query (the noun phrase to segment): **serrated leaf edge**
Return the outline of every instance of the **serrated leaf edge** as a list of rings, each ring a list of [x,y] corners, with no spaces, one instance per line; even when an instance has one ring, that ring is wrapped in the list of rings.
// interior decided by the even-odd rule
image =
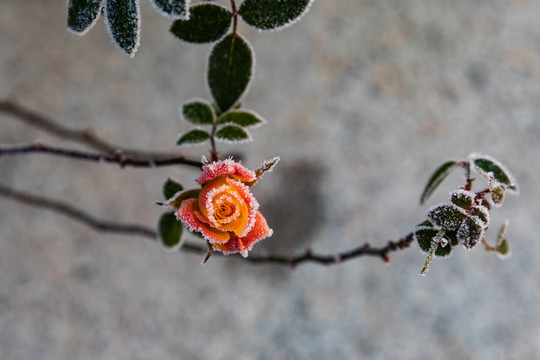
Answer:
[[[223,126],[232,124],[233,125],[246,129],[254,129],[262,126],[266,124],[267,124],[267,120],[261,116],[261,115],[256,112],[251,110],[247,110],[231,109],[221,115],[220,116],[218,120],[218,126]],[[247,113],[257,118],[260,122],[252,125],[244,126],[239,125],[233,122],[220,123],[220,119],[231,113]]]
[[[68,25],[67,28],[68,32],[69,32],[78,36],[82,36],[86,34],[88,32],[95,26],[99,19],[104,6],[104,4],[106,0],[101,0],[100,5],[100,7],[98,13],[92,23],[89,24],[84,30],[80,32],[73,29]],[[67,0],[66,5],[66,20],[68,15],[69,9],[69,4],[70,0]]]
[[[204,144],[205,142],[209,140],[209,138],[206,139],[200,142],[193,142],[189,143],[179,144],[178,143],[183,135],[185,135],[192,131],[196,130],[200,130],[206,132],[210,137],[210,134],[204,129],[198,126],[191,129],[186,132],[180,133],[177,138],[175,142],[175,146],[178,147],[195,146]]]
[[[190,6],[191,0],[184,0],[185,2],[186,9],[186,13],[184,16],[180,15],[174,15],[167,13],[160,8],[155,1],[156,0],[150,0],[150,2],[156,12],[165,17],[172,20],[189,20],[190,12]]]
[[[128,55],[131,58],[133,58],[140,45],[141,18],[140,13],[140,0],[134,0],[136,5],[137,19],[137,27],[136,40],[135,45],[131,53],[129,53],[119,45],[114,37],[111,29],[111,25],[109,21],[107,8],[106,4],[108,0],[104,0],[103,12],[104,14],[104,21],[106,25],[107,31],[112,42],[115,47],[123,53]]]
[[[300,21],[309,10],[314,2],[314,0],[310,0],[304,9],[302,13],[298,15],[295,19],[293,19],[281,26],[275,27],[277,28],[267,29],[261,29],[251,25],[251,24],[247,23],[243,18],[242,19],[247,26],[261,33],[264,32],[275,32],[280,31],[291,26]],[[240,11],[239,14],[242,18]]]
[[[487,173],[482,169],[476,166],[473,162],[477,159],[482,158],[489,160],[502,169],[505,174],[509,177],[511,184],[504,184],[509,192],[515,195],[519,195],[520,191],[519,185],[513,175],[504,164],[497,159],[491,156],[478,153],[471,153],[468,157],[470,161],[471,165],[474,169],[476,171],[485,177],[489,177],[489,174],[493,174],[491,172]],[[491,177],[498,182],[493,176]]]
[[[233,125],[228,125],[221,127],[221,129],[220,130],[226,127],[234,127],[239,129],[245,132],[246,133],[248,137],[246,139],[236,140],[232,140],[221,138],[215,136],[215,139],[221,142],[229,144],[237,144],[248,143],[252,141],[253,141],[253,139],[250,133],[246,129],[239,126]],[[217,136],[217,131],[216,134]]]

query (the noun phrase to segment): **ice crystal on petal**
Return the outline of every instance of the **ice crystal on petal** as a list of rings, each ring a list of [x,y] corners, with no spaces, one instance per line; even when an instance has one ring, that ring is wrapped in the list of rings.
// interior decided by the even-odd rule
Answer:
[[[211,163],[207,163],[203,165],[203,170],[197,181],[199,184],[203,185],[215,179],[220,176],[226,175],[231,176],[243,182],[247,182],[255,180],[256,176],[254,172],[246,168],[241,164],[236,162],[231,159],[227,159]],[[204,158],[203,161],[204,164]]]

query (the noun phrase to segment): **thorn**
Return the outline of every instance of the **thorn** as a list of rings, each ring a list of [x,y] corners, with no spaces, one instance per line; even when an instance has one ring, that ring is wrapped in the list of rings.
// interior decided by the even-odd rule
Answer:
[[[38,149],[42,149],[44,147],[44,143],[39,139],[36,139],[35,142],[36,146]]]
[[[313,251],[311,247],[307,247],[305,253],[306,256],[311,256],[313,253]]]
[[[336,263],[340,263],[342,261],[342,257],[341,254],[338,254],[334,255],[334,262]]]
[[[155,168],[157,167],[155,161],[153,160],[149,160],[148,164],[150,168]]]
[[[381,255],[382,260],[386,263],[389,263],[390,259],[388,255],[388,254],[385,253]]]

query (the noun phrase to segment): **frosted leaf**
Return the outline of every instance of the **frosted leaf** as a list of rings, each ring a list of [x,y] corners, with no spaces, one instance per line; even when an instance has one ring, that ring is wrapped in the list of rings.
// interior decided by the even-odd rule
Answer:
[[[230,34],[226,36],[214,45],[208,58],[207,75],[207,81],[211,94],[215,100],[221,113],[225,112],[235,105],[246,91],[248,87],[252,77],[254,62],[253,52],[249,44],[239,35]]]
[[[486,207],[479,205],[473,207],[469,209],[469,214],[474,217],[478,218],[478,220],[483,228],[486,229],[489,225],[490,219],[490,215],[489,211]]]
[[[424,188],[423,192],[420,199],[420,202],[422,205],[444,179],[448,176],[451,170],[457,165],[457,161],[447,161],[436,169],[434,173],[432,174]]]
[[[150,0],[155,9],[162,15],[171,19],[186,19],[189,15],[189,6],[190,0]]]
[[[466,209],[470,207],[473,203],[475,195],[473,192],[462,189],[458,189],[451,192],[449,196],[450,201],[454,204],[461,208]]]
[[[101,12],[103,5],[103,0],[69,0],[67,10],[67,25],[69,31],[78,35],[83,35],[93,27],[97,21]]]
[[[240,111],[236,110],[232,110],[222,115],[218,121],[218,124],[230,124],[239,126],[245,128],[254,128],[262,125],[267,122],[258,114],[252,111],[248,111],[244,110]]]
[[[254,28],[262,31],[267,30],[277,31],[290,26],[301,19],[301,18],[309,9],[314,0],[245,0],[241,5],[239,9],[239,13],[247,24]]]
[[[459,228],[456,234],[458,240],[464,247],[468,249],[472,249],[482,238],[484,234],[484,230],[478,219],[473,217],[465,219]]]
[[[217,131],[215,135],[216,139],[224,142],[231,143],[242,143],[252,141],[250,134],[245,130],[237,126],[230,125],[223,127]]]
[[[183,227],[181,222],[177,220],[175,214],[171,212],[166,213],[162,214],[158,222],[158,233],[159,241],[163,247],[169,250],[178,250],[181,246],[183,242]]]
[[[505,190],[506,190],[504,185],[501,185],[494,188],[491,193],[491,196],[494,206],[499,207],[503,205],[505,194]]]
[[[177,146],[181,146],[201,144],[207,140],[208,140],[210,136],[209,133],[203,130],[199,129],[195,129],[179,136],[179,137],[176,143]]]
[[[192,124],[199,125],[212,125],[214,121],[215,116],[213,108],[209,103],[203,100],[195,99],[187,102],[180,106],[180,117],[185,121]]]
[[[519,187],[515,179],[508,169],[500,162],[496,159],[487,155],[483,155],[474,153],[469,155],[470,160],[473,167],[476,171],[488,178],[492,178],[497,182],[506,185],[510,190],[516,194],[519,194]]]
[[[247,183],[245,184],[250,187],[257,183],[258,181],[262,179],[263,175],[267,172],[271,172],[280,160],[280,157],[274,157],[273,159],[267,160],[262,163],[255,171],[256,177],[256,179]]]
[[[432,248],[434,241],[440,244],[435,252],[434,256],[444,257],[450,255],[452,250],[452,246],[448,243],[449,241],[441,236],[440,230],[425,226],[417,226],[413,234],[413,238],[424,253],[429,253]]]
[[[431,223],[440,228],[447,230],[456,230],[460,225],[463,221],[466,216],[464,210],[453,204],[447,203],[442,203],[432,207],[432,208],[427,211],[427,216]]]
[[[222,38],[227,32],[230,27],[232,19],[231,13],[225,8],[217,4],[210,3],[206,4],[199,4],[191,7],[190,14],[188,19],[177,20],[173,22],[170,29],[171,33],[181,40],[192,43],[205,43],[214,42]]]
[[[140,29],[140,17],[139,0],[106,0],[105,11],[104,12],[107,29],[115,45],[124,52],[131,57],[133,57],[138,48],[140,39],[139,35]]]

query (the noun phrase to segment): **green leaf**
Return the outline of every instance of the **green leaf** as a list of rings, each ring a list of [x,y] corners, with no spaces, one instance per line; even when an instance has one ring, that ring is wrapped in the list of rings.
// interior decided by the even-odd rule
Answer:
[[[210,104],[204,101],[198,100],[194,100],[189,102],[182,105],[181,110],[181,117],[186,121],[193,124],[198,125],[212,125],[215,117],[214,113],[213,108]]]
[[[476,154],[468,155],[471,159],[472,164],[475,170],[481,174],[489,178],[490,173],[494,180],[502,184],[504,184],[515,193],[519,193],[519,187],[516,181],[513,176],[505,166],[496,159],[486,155]]]
[[[245,0],[241,5],[239,9],[239,13],[247,24],[259,30],[278,30],[291,25],[300,19],[307,11],[313,0]]]
[[[189,7],[188,9],[188,4],[190,0],[151,0],[152,4],[158,12],[167,17],[173,19],[183,19],[188,17]]]
[[[183,186],[182,185],[171,178],[168,178],[164,184],[163,183],[163,188],[162,190],[164,197],[166,200],[171,199],[174,195],[183,190]]]
[[[425,187],[420,199],[420,204],[423,204],[438,186],[448,175],[452,169],[458,163],[455,161],[448,161],[443,164],[432,174]]]
[[[214,46],[209,57],[208,64],[207,80],[210,91],[218,106],[222,113],[228,110],[237,103],[247,89],[253,72],[253,56],[251,48],[245,40],[239,35],[229,34]]]
[[[177,220],[175,214],[172,212],[167,212],[162,214],[159,220],[158,225],[158,232],[160,241],[163,246],[168,249],[176,249],[180,247],[181,243],[182,236],[183,230],[183,226],[181,222]]]
[[[139,45],[140,12],[138,0],[106,0],[105,11],[105,21],[109,33],[115,45],[116,45],[129,56],[133,57]]]
[[[439,227],[445,230],[456,230],[460,226],[464,219],[466,215],[462,209],[453,204],[447,203],[442,203],[434,206],[428,211],[427,216],[430,222]]]
[[[237,126],[230,125],[222,128],[217,131],[215,135],[217,139],[227,142],[232,143],[238,143],[250,141],[252,140],[251,137],[247,131]]]
[[[67,22],[68,30],[78,35],[83,35],[94,26],[101,12],[103,0],[71,0],[68,2],[67,15]]]
[[[260,126],[266,122],[261,116],[254,112],[248,111],[238,111],[234,110],[226,113],[218,120],[218,124],[231,124],[246,128]]]
[[[231,14],[227,9],[219,5],[211,3],[194,5],[190,9],[189,20],[176,20],[172,25],[170,30],[175,36],[184,41],[194,43],[205,43],[217,41],[225,35],[231,24],[232,19]]]
[[[452,203],[464,209],[468,209],[473,203],[475,195],[474,193],[461,189],[457,189],[459,190],[452,191],[450,195],[450,199]]]
[[[456,235],[458,240],[465,248],[470,249],[474,247],[482,238],[484,235],[484,230],[482,224],[475,218],[466,218],[462,223],[457,231]]]
[[[422,251],[429,253],[433,245],[434,238],[439,234],[439,230],[428,227],[422,226],[418,226],[415,230],[414,237]],[[449,242],[446,246],[439,245],[435,253],[436,256],[443,257],[450,255],[452,248]]]
[[[511,250],[509,242],[507,236],[506,232],[507,234],[508,221],[505,221],[501,227],[498,233],[497,242],[497,250],[501,258],[507,258],[511,256]]]
[[[194,129],[180,136],[176,143],[177,146],[182,146],[189,145],[200,144],[207,140],[209,137],[209,133],[203,130],[199,129]]]

